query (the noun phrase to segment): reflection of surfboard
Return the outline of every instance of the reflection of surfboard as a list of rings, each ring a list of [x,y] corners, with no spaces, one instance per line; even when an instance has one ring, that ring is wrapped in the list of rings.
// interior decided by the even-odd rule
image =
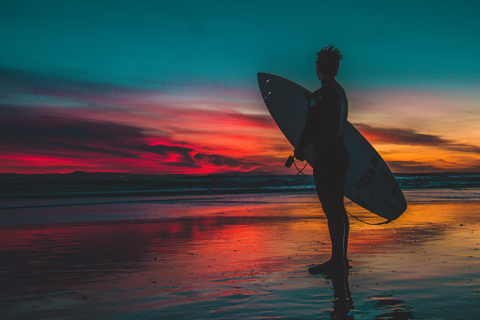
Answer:
[[[358,131],[354,126],[347,122],[344,134],[344,141],[350,157],[350,166],[346,174],[345,196],[357,204],[374,213],[389,220],[395,220],[405,211],[407,206],[405,198],[389,168],[382,158],[364,137]],[[305,91],[310,92],[301,86],[281,77],[264,73],[258,73],[258,80],[261,93],[268,110],[281,130],[292,145],[296,146],[304,126],[307,109],[307,101],[302,95]],[[311,165],[313,161],[313,146],[310,144],[305,151],[307,162]]]

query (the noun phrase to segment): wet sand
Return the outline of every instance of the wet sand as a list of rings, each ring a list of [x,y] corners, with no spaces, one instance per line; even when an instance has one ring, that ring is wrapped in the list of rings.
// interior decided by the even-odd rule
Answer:
[[[93,222],[4,227],[0,228],[0,307],[3,319],[130,319],[140,317],[159,319],[330,319],[334,306],[334,285],[338,286],[338,281],[322,276],[312,276],[307,273],[308,266],[328,260],[330,248],[326,224],[315,198],[311,201],[261,202],[254,204],[224,203],[208,210],[201,206],[189,206],[190,210],[197,208],[203,213],[182,218]],[[352,264],[347,283],[350,289],[354,307],[349,313],[349,319],[475,319],[478,315],[478,303],[480,296],[480,202],[462,202],[409,202],[409,209],[396,221],[386,225],[370,226],[351,219],[350,253]],[[370,222],[383,221],[348,203],[347,210]]]

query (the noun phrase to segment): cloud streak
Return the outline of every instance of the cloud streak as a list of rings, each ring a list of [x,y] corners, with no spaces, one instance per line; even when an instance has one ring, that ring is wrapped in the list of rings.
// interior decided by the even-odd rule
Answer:
[[[145,165],[151,166],[154,162],[160,171],[164,168],[178,172],[188,168],[188,173],[208,173],[220,171],[247,171],[257,168],[260,164],[253,162],[217,154],[209,154],[201,151],[193,145],[176,141],[164,136],[160,133],[146,133],[142,128],[106,121],[96,121],[74,118],[61,117],[42,113],[36,109],[0,106],[0,148],[5,153],[33,157],[45,157],[83,160],[94,164],[123,162],[132,164],[130,171],[134,172]],[[36,163],[40,167],[49,163]]]
[[[419,133],[413,129],[383,128],[374,127],[361,123],[359,123],[354,125],[370,142],[391,143],[391,144],[436,147],[453,151],[469,153],[480,154],[480,147],[475,145],[458,143],[451,140],[445,139],[437,135]]]
[[[361,123],[357,123],[355,126],[368,140],[376,142],[383,142],[397,144],[415,145],[434,146],[443,145],[451,142],[438,136],[434,135],[417,133],[415,130],[407,129],[373,127],[369,125]]]

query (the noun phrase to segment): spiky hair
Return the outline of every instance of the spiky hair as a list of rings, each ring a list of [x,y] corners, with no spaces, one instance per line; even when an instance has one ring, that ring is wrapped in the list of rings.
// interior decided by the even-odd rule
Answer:
[[[323,74],[327,76],[332,75],[336,75],[338,71],[339,67],[339,63],[343,58],[341,51],[333,45],[329,45],[324,47],[319,51],[317,53],[317,58],[315,62],[320,68]]]
[[[330,44],[330,45],[324,47],[319,51],[317,53],[317,58],[316,62],[318,62],[319,58],[324,56],[327,57],[335,57],[339,61],[343,59],[343,55],[340,50],[333,45]]]

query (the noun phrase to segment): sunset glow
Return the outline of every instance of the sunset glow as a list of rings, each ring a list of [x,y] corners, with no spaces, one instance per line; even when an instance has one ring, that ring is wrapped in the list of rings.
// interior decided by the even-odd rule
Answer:
[[[14,1],[7,1],[2,9],[0,67],[0,173],[63,173],[75,171],[169,174],[250,173],[295,174],[295,169],[287,169],[282,165],[293,149],[276,126],[263,103],[256,81],[256,72],[269,72],[288,78],[312,90],[320,86],[315,77],[314,53],[329,42],[335,43],[345,54],[337,80],[345,87],[349,99],[350,121],[376,148],[394,172],[480,171],[480,117],[478,47],[475,31],[480,28],[474,9],[437,4],[436,15],[423,14],[431,9],[428,5],[415,5],[412,9],[386,23],[378,5],[367,8],[348,1],[347,11],[333,4],[320,9],[329,12],[322,24],[336,26],[320,30],[317,22],[316,7],[299,14],[299,8],[286,5],[276,10],[262,4],[257,10],[271,13],[260,17],[247,6],[233,10],[208,3],[192,2],[185,6],[155,2],[133,7],[125,2],[117,3],[115,10],[93,2],[81,6],[59,3],[51,7],[30,2],[24,7]],[[290,25],[280,26],[277,22],[287,17]],[[415,26],[405,26],[404,19],[418,22]],[[225,12],[232,13],[227,23],[223,17]],[[447,15],[452,25],[444,26]],[[270,25],[279,27],[273,30],[264,27]]]

